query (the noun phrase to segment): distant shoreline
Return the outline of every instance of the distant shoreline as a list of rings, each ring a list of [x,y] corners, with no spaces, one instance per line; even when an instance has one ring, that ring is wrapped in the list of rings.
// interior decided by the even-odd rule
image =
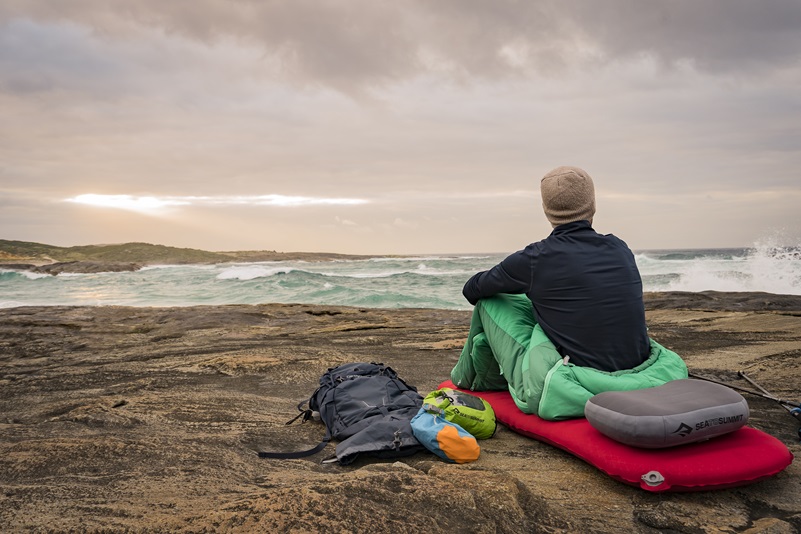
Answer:
[[[296,261],[313,262],[366,260],[380,258],[408,258],[433,254],[348,254],[329,252],[281,252],[270,250],[211,251],[134,242],[104,245],[84,245],[65,247],[25,241],[0,240],[0,269],[26,270],[44,274],[134,271],[146,266],[163,265],[207,265],[212,264]],[[674,251],[713,250],[732,253],[746,251],[749,247],[724,247],[712,249],[651,249],[635,250],[636,254],[664,253]],[[443,253],[433,255],[445,257],[471,255],[504,255],[503,251],[471,254]]]
[[[137,242],[108,245],[94,245],[63,247],[31,242],[0,240],[0,268],[16,270],[28,270],[45,274],[135,271],[145,266],[162,265],[217,264],[243,262],[294,261],[319,262],[342,260],[363,260],[375,258],[402,258],[406,255],[363,255],[321,252],[279,252],[271,250],[213,252],[197,249],[181,248]]]
[[[404,256],[371,256],[349,255],[329,253],[265,253],[253,252],[251,256],[245,256],[250,253],[230,253],[241,254],[224,261],[181,261],[147,260],[132,262],[108,261],[33,261],[29,262],[21,261],[0,262],[0,269],[31,271],[37,273],[56,275],[61,273],[82,274],[92,273],[136,271],[144,267],[162,265],[201,265],[235,263],[243,263],[291,261],[320,262],[344,260],[354,261],[378,258],[400,258]]]

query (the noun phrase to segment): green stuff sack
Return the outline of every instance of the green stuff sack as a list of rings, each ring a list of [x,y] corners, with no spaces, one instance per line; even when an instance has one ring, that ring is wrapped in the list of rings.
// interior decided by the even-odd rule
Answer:
[[[438,413],[446,420],[457,424],[477,439],[487,439],[494,435],[496,428],[496,419],[493,409],[487,401],[470,394],[449,388],[444,388],[430,393],[423,399],[423,407],[427,412]]]

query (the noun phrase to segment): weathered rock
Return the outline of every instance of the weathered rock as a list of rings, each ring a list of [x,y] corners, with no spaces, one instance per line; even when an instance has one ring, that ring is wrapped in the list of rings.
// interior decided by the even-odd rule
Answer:
[[[688,292],[663,292],[645,293],[644,298],[647,309],[691,309],[709,311],[765,311],[781,313],[801,314],[801,298],[796,295],[787,295],[758,292],[729,293],[716,291]]]
[[[319,423],[283,425],[297,413],[295,405],[309,396],[326,368],[350,361],[381,361],[394,367],[403,378],[426,393],[447,377],[467,333],[469,312],[436,310],[387,310],[297,305],[263,305],[178,308],[77,307],[25,307],[0,310],[0,531],[110,531],[369,532],[790,532],[801,528],[801,468],[794,464],[774,478],[746,487],[713,492],[653,495],[619,483],[564,452],[501,428],[494,438],[482,442],[481,459],[469,465],[449,465],[423,453],[395,462],[363,458],[348,467],[318,463],[331,449],[305,460],[259,460],[256,450],[297,450],[315,445],[325,432]],[[742,307],[743,295],[716,294],[717,312],[693,309],[696,296],[650,295],[648,317],[651,336],[682,354],[694,372],[733,382],[742,368],[779,397],[798,398],[801,317],[793,313],[759,312],[761,295]],[[778,437],[798,456],[797,422],[774,402],[750,397],[753,425]]]
[[[142,268],[141,264],[129,262],[112,262],[90,261],[71,261],[69,262],[59,262],[37,266],[30,269],[35,272],[56,275],[62,273],[80,273],[84,274],[106,272],[121,272],[136,271]]]
[[[25,270],[33,270],[39,265],[28,263],[18,263],[4,262],[0,262],[0,269],[4,269],[20,271]]]

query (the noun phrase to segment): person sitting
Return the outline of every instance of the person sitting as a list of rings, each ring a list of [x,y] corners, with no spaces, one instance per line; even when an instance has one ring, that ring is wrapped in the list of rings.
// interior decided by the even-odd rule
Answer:
[[[470,303],[502,293],[525,294],[531,302],[534,318],[563,357],[569,357],[572,363],[607,371],[633,368],[648,358],[650,349],[644,311],[642,282],[633,254],[625,242],[611,234],[601,235],[591,227],[596,207],[593,181],[585,171],[576,167],[560,167],[543,176],[540,185],[544,213],[554,229],[548,237],[512,254],[490,270],[477,273],[464,284],[463,294]]]
[[[687,368],[679,356],[648,337],[645,315],[642,280],[632,252],[625,242],[611,234],[601,235],[591,227],[596,207],[593,181],[585,171],[576,167],[559,167],[546,174],[540,182],[543,209],[553,228],[549,236],[510,255],[489,270],[476,273],[464,284],[463,295],[475,307],[467,341],[451,374],[452,382],[460,388],[476,390],[508,389],[517,406],[526,413],[535,413],[546,419],[562,419],[583,416],[585,402],[597,393],[610,390],[632,390],[661,385],[671,380],[687,378]]]

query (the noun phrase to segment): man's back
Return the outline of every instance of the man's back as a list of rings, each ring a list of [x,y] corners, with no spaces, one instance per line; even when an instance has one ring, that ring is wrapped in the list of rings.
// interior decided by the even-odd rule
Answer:
[[[572,363],[608,371],[627,369],[637,366],[647,358],[650,350],[645,321],[641,279],[632,253],[624,242],[612,235],[601,235],[595,232],[587,221],[576,221],[556,227],[549,237],[511,255],[492,270],[476,274],[466,284],[462,293],[473,304],[479,299],[499,293],[525,293],[532,302],[535,318],[563,356],[569,356]]]
[[[573,363],[610,371],[636,367],[649,356],[649,345],[645,321],[641,278],[632,254],[627,245],[614,236],[597,234],[586,222],[576,222],[559,227],[543,243],[541,251],[534,263],[531,288],[527,293],[534,306],[535,317],[563,356],[570,356]]]

